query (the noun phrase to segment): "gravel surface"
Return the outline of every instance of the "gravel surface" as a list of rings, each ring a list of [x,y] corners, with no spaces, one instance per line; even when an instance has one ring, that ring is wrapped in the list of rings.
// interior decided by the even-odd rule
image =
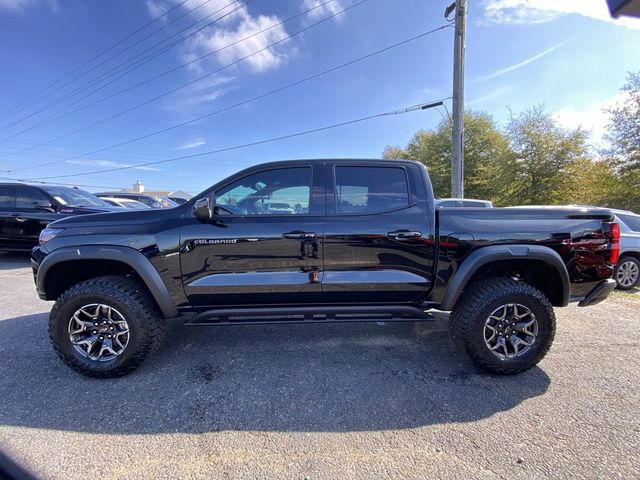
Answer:
[[[47,315],[51,305],[36,298],[27,256],[0,254],[0,444],[3,450],[41,477],[54,479],[185,478],[511,478],[640,478],[640,314],[640,293],[617,293],[596,307],[557,309],[558,327],[556,342],[538,368],[514,377],[497,377],[479,372],[448,340],[445,314],[430,323],[186,327],[178,323],[171,326],[168,341],[141,369],[124,378],[98,381],[73,373],[55,356],[47,338]]]

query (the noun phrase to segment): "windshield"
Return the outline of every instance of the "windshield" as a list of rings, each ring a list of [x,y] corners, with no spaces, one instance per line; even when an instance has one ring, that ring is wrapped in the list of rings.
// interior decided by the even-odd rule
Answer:
[[[63,206],[68,207],[108,207],[109,205],[101,199],[90,193],[80,189],[65,187],[52,187],[46,186],[42,188],[58,202]]]
[[[147,209],[151,208],[141,202],[135,201],[121,201],[119,204],[125,208],[130,209]]]

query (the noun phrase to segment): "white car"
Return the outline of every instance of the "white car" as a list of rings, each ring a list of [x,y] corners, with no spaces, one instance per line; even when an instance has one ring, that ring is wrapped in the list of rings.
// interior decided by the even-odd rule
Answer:
[[[436,207],[445,207],[486,208],[493,208],[492,201],[484,200],[461,198],[441,198],[434,201]]]
[[[126,198],[104,197],[99,197],[104,201],[111,205],[127,209],[149,209],[152,208],[138,201]]]

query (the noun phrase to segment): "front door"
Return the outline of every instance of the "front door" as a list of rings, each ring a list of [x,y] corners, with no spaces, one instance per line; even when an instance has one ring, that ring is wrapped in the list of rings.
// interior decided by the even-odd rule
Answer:
[[[324,244],[325,266],[322,281],[326,301],[333,303],[402,303],[418,301],[430,285],[434,254],[432,230],[424,185],[418,181],[421,177],[418,166],[398,162],[398,166],[346,163],[337,162],[328,166],[327,221]]]
[[[184,289],[192,305],[205,307],[226,306],[252,306],[275,304],[296,304],[322,301],[320,278],[323,259],[320,241],[324,231],[324,172],[322,163],[258,170],[239,178],[234,177],[226,184],[210,194],[216,205],[214,219],[208,223],[191,217],[181,231],[181,261]]]
[[[39,203],[47,203],[51,204],[51,199],[38,189],[26,186],[17,186],[16,204],[10,218],[11,224],[10,230],[13,243],[17,248],[28,250],[38,245],[40,232],[50,223],[60,218],[60,215],[54,212],[35,207]]]

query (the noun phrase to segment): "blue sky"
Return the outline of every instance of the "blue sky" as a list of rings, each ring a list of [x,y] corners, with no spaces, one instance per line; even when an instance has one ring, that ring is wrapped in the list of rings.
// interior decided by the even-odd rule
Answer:
[[[445,24],[443,13],[449,0],[369,0],[290,39],[191,85],[118,117],[56,141],[52,140],[118,113],[196,79],[355,4],[361,0],[334,0],[281,26],[273,26],[326,0],[256,0],[243,7],[240,1],[220,11],[232,0],[190,0],[73,75],[77,75],[126,48],[124,52],[60,89],[63,81],[13,112],[13,108],[176,4],[178,0],[112,0],[105,2],[78,0],[0,0],[0,60],[3,66],[0,81],[0,169],[6,177],[31,179],[75,174],[198,153],[319,127],[451,96],[453,29],[446,29],[290,89],[153,137],[90,155],[85,154],[196,118],[338,65]],[[640,19],[609,19],[605,0],[471,0],[467,34],[466,107],[487,112],[503,123],[510,108],[517,111],[542,102],[566,127],[584,126],[593,130],[593,141],[598,143],[606,118],[601,108],[621,99],[618,93],[628,71],[640,69]],[[386,144],[404,145],[419,128],[433,128],[441,119],[441,112],[429,110],[379,119],[278,142],[154,166],[58,179],[66,183],[127,187],[139,178],[148,189],[199,191],[236,170],[263,161],[307,157],[379,157]],[[163,40],[209,15],[209,21],[229,12],[226,17],[100,90],[109,70],[146,49],[158,49],[172,42]],[[36,126],[49,118],[86,105],[269,27],[273,28],[161,78],[70,115]],[[133,47],[127,47],[170,22],[168,26]],[[71,95],[92,80],[96,87]],[[46,167],[25,168],[54,161],[60,162]],[[197,26],[172,38],[179,39]]]

